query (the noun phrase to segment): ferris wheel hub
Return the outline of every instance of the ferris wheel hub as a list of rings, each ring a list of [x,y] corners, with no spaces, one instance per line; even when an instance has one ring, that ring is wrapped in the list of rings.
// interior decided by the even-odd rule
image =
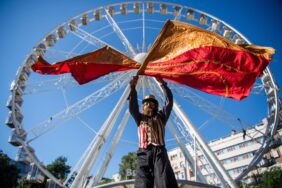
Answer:
[[[142,64],[147,56],[148,53],[141,52],[141,53],[136,54],[133,58],[134,60],[141,64]]]

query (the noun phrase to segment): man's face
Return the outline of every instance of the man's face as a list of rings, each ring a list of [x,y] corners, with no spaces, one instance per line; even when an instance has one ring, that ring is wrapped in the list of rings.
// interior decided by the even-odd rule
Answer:
[[[156,110],[157,106],[154,102],[148,101],[144,102],[143,105],[142,110],[143,114],[144,114],[148,116],[152,116]]]

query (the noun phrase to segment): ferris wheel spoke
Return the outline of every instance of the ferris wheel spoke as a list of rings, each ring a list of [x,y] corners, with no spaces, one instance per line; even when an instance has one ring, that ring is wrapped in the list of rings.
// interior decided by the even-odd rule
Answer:
[[[75,53],[74,52],[84,41],[85,40],[81,40],[75,45],[74,46],[69,52],[69,54]],[[93,45],[89,43],[87,43],[87,44],[83,49],[83,50],[81,50],[80,49],[79,54],[82,54],[83,51],[84,49],[88,47],[88,45]]]
[[[255,82],[255,83],[251,91],[251,94],[258,95],[266,96],[264,95],[266,95],[265,92],[265,86],[261,83]]]
[[[145,5],[143,2],[142,7],[142,52],[145,52],[146,50],[146,39],[145,24]]]
[[[171,87],[173,91],[183,98],[187,100],[194,105],[200,109],[206,112],[212,116],[216,119],[222,121],[228,125],[235,130],[239,129],[238,128],[238,124],[242,125],[242,120],[237,116],[225,110],[221,107],[207,100],[193,92],[186,87],[178,86],[174,84],[170,84]],[[244,125],[246,124],[245,122]]]
[[[83,125],[92,132],[96,135],[99,133],[94,129],[85,121],[80,117],[78,116],[76,117],[82,124]]]
[[[28,95],[45,92],[50,92],[64,89],[68,89],[79,86],[79,84],[69,75],[63,75],[59,77],[59,78],[47,80],[42,81],[30,82],[25,85],[26,89],[25,87],[24,95]],[[107,75],[106,75],[89,83],[89,84],[93,85],[94,84],[106,82],[114,80],[120,73],[112,73]]]
[[[127,84],[133,72],[134,71],[129,71],[131,72],[124,73],[119,76],[114,80],[99,90],[80,100],[61,111],[55,114],[49,118],[33,128],[27,132],[28,135],[32,135],[27,142],[29,143],[33,141],[53,129],[69,120],[70,120],[76,117],[83,112],[88,109],[95,105],[97,103],[108,97],[121,88]]]
[[[215,119],[213,116],[212,118],[211,118],[207,120],[198,127],[198,130],[202,129]]]
[[[62,88],[67,88],[74,87],[78,86],[77,82],[69,75],[63,75],[59,77],[59,78],[47,80],[42,81],[30,82],[26,84],[26,89],[25,87],[24,95],[29,95],[31,94],[45,92],[58,90]]]
[[[225,123],[233,129],[231,130],[239,130],[245,132],[244,135],[252,140],[254,140],[253,136],[246,132],[245,127],[249,127],[247,123],[243,122],[239,117],[225,110],[221,107],[201,97],[187,88],[181,86],[177,86],[174,84],[170,84],[171,87],[173,91],[183,98],[187,100],[195,106],[211,115],[213,118]],[[266,133],[261,132],[260,130],[254,129],[257,133],[264,135],[262,136],[267,136]],[[205,124],[209,122],[207,122],[202,123]],[[257,142],[261,145],[262,143]],[[201,125],[200,128],[202,128]],[[210,121],[213,119],[209,120]]]
[[[77,118],[81,123],[83,125],[91,131],[96,135],[97,133],[97,131],[92,128],[89,124],[80,117],[78,116],[76,116],[76,120]],[[64,88],[62,89],[61,89],[63,96],[66,107],[69,108],[69,102],[67,98],[66,91],[66,89]]]
[[[101,32],[111,26],[107,25],[103,27],[101,27],[100,29],[94,30],[96,31],[89,33],[94,36],[96,33]],[[81,55],[89,46],[90,45],[94,45],[88,42],[79,52]],[[72,52],[78,48],[78,46],[80,46],[83,42],[85,40],[82,40],[80,41],[74,46],[70,52]],[[101,36],[103,37],[98,37],[101,39],[105,37],[106,36]]]
[[[48,54],[45,54],[44,56],[47,60],[47,58],[49,59],[53,59],[55,61],[59,61],[63,59],[71,58],[76,56],[81,55],[81,53],[77,53],[70,51],[57,50],[55,49],[50,48],[48,51]]]
[[[130,140],[124,139],[120,139],[121,142],[128,144],[130,144],[135,147],[138,147],[138,142],[135,142]]]
[[[99,38],[96,37],[92,34],[82,29],[81,28],[74,25],[71,25],[76,29],[72,31],[73,34],[84,41],[85,41],[94,46],[98,48],[101,48],[107,45],[107,46],[111,46],[109,44],[104,41],[103,41]],[[112,45],[111,47],[113,48]]]
[[[129,52],[131,57],[134,57],[136,55],[136,51],[135,50],[129,41],[120,28],[116,22],[112,17],[107,9],[105,9],[106,14],[105,16],[110,25],[111,25],[113,29],[117,34],[122,43],[125,47],[128,52]]]
[[[44,58],[50,60],[48,61],[52,61],[56,62],[59,61],[63,59],[70,58],[75,56],[82,55],[79,53],[75,53],[71,51],[56,50],[51,48],[49,50],[48,48],[48,52],[44,54]],[[47,50],[42,48],[38,47],[35,47],[34,50],[37,51],[37,50],[40,51],[45,51]]]
[[[111,31],[111,32],[106,33],[98,38],[102,39],[108,37],[113,34],[115,33],[115,31]],[[127,31],[132,30],[142,29],[142,27],[129,27],[127,28],[123,28],[123,31]],[[149,27],[149,25],[146,29],[158,30],[158,31],[162,28],[153,27]]]

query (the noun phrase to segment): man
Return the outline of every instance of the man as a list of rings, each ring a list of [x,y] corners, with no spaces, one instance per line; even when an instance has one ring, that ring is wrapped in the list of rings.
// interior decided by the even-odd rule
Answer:
[[[137,92],[135,88],[138,80],[137,76],[130,81],[131,91],[129,97],[129,108],[130,112],[134,119],[138,127],[139,148],[137,152],[137,164],[135,184],[135,188],[154,188],[154,182],[157,188],[177,188],[178,186],[176,181],[175,176],[170,163],[165,146],[165,125],[168,120],[170,114],[172,109],[173,103],[173,98],[171,90],[167,87],[166,83],[161,79],[157,79],[161,86],[165,94],[166,98],[166,103],[162,110],[158,111],[158,102],[153,95],[146,96],[142,102],[142,113],[139,112],[138,102],[137,97]]]

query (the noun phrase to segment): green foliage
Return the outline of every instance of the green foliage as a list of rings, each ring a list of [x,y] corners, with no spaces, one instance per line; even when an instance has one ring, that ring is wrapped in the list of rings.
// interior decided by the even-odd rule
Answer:
[[[256,186],[258,188],[281,188],[282,186],[282,169],[278,167],[274,167],[270,169],[270,171],[264,173],[263,176],[263,182]]]
[[[47,165],[47,167],[48,171],[52,173],[55,177],[63,181],[66,179],[67,175],[70,171],[70,166],[66,164],[67,160],[67,158],[62,156],[61,156],[56,159],[51,164]]]
[[[106,184],[111,182],[114,180],[107,178],[103,177],[99,183],[97,184],[99,185]]]
[[[26,181],[26,176],[22,177],[17,183],[19,177],[18,175],[20,171],[15,165],[10,164],[10,160],[7,155],[2,152],[2,150],[0,150],[0,184],[1,188],[45,188],[45,186],[46,182],[40,183],[31,182],[27,180]],[[47,168],[54,176],[63,181],[66,177],[67,175],[70,171],[70,166],[66,164],[67,160],[67,158],[61,156],[51,163],[51,164],[47,165]]]
[[[20,179],[22,180],[20,180],[18,185],[17,188],[45,188],[45,183],[39,183],[31,182],[27,180],[26,181],[26,176],[25,176]]]
[[[19,172],[19,169],[14,165],[12,165],[11,166],[9,157],[0,150],[0,182],[1,188],[15,188],[17,184],[17,180]]]
[[[126,177],[126,169],[128,169],[135,170],[136,168],[136,158],[137,160],[136,152],[129,152],[127,155],[123,156],[120,164],[119,165],[119,173],[121,176],[121,178],[122,180],[127,179],[132,179],[135,177],[131,176]]]
[[[67,158],[62,156],[60,156],[51,163],[52,164],[47,165],[47,167],[48,171],[54,175],[57,178],[63,181],[66,177],[67,175],[70,171],[70,166],[66,164],[67,160]],[[46,184],[46,180],[42,183],[31,182],[27,180],[26,181],[26,177],[23,177],[19,182],[19,184],[17,188],[45,188]]]

